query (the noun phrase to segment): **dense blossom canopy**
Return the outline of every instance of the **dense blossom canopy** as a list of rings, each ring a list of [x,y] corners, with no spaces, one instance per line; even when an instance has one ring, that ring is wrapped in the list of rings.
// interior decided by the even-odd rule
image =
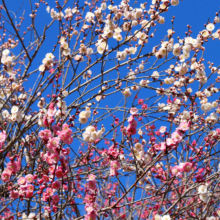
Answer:
[[[31,0],[24,3],[16,2],[16,11],[12,11],[9,1],[1,0],[0,7],[0,67],[0,198],[0,219],[9,220],[76,219],[93,220],[98,219],[131,220],[138,219],[161,220],[180,219],[200,219],[215,220],[220,218],[220,187],[219,176],[220,172],[219,145],[220,136],[219,119],[220,110],[219,99],[220,66],[205,59],[205,50],[210,42],[220,40],[220,19],[218,11],[212,18],[207,18],[207,24],[197,33],[193,33],[193,27],[187,24],[187,31],[180,36],[175,35],[175,19],[179,14],[174,14],[171,21],[166,21],[166,15],[172,7],[181,7],[179,0],[163,0],[139,1],[125,0],[119,1],[105,0],[77,1],[61,0],[57,1]],[[168,22],[165,36],[157,36],[157,30]],[[23,7],[31,8],[29,15]]]

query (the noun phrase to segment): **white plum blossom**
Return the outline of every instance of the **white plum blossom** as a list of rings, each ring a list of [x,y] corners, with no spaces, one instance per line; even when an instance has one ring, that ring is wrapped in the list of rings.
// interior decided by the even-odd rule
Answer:
[[[210,36],[209,31],[205,29],[205,31],[204,29],[201,33],[204,38],[206,38]]]
[[[175,80],[174,77],[169,77],[171,78],[168,77],[164,79],[165,84],[173,84]]]
[[[12,115],[13,114],[16,114],[18,111],[18,106],[13,106],[11,110]]]
[[[44,66],[43,64],[39,66],[39,71],[42,72],[45,70],[45,64]]]
[[[98,138],[99,140],[102,134],[103,134],[105,130],[103,126],[101,129],[101,130],[96,131],[96,130],[94,126],[88,126],[85,130],[85,131],[82,135],[85,142],[95,142]]]
[[[214,112],[213,111],[210,115],[210,117],[209,115],[206,119],[205,118],[206,122],[211,123],[216,123],[218,120],[218,115]]]
[[[207,191],[207,186],[205,185],[200,185],[198,188],[198,193],[201,194],[205,194],[209,191]]]
[[[142,64],[139,65],[139,70],[142,71],[144,70],[144,65]]]
[[[133,71],[132,71],[128,73],[128,79],[132,80],[136,79],[136,73]]]
[[[142,86],[149,86],[147,85],[151,82],[148,80],[143,80],[143,79],[138,83]]]
[[[209,198],[209,197],[207,193],[205,194],[200,194],[199,196],[200,200],[201,200],[206,203],[207,203],[207,202]]]
[[[202,111],[206,112],[211,110],[212,108],[212,104],[208,102],[209,103],[205,103],[201,105],[201,107]]]
[[[65,8],[65,12],[64,10],[65,14],[64,18],[69,18],[73,16],[72,13],[72,12],[71,8],[67,8],[66,10]]]
[[[103,54],[105,52],[103,51],[108,51],[108,46],[106,42],[102,42],[100,43],[96,43],[98,44],[97,48],[97,52],[100,54]]]
[[[210,217],[207,217],[206,220],[216,220],[218,219],[213,216]]]
[[[137,50],[137,48],[135,47],[131,47],[130,46],[129,51],[131,54],[135,54]]]
[[[173,55],[178,56],[181,54],[181,47],[179,43],[175,43],[177,44],[174,44],[173,49]]]
[[[181,116],[182,119],[184,120],[188,120],[190,117],[190,113],[188,111],[184,110]]]
[[[206,27],[207,30],[209,31],[213,31],[215,27],[213,23],[209,23]]]
[[[91,117],[91,111],[89,107],[88,108],[87,106],[85,111],[81,111],[79,115],[79,122],[82,124],[86,124],[88,120],[89,117]]]
[[[8,56],[10,52],[8,49],[4,49],[6,50],[3,50],[2,55],[4,56]]]
[[[217,101],[213,101],[215,102],[212,102],[212,108],[216,108],[218,106],[218,102]]]
[[[9,117],[9,112],[7,110],[3,110],[2,113],[2,117],[5,118]]]
[[[63,16],[64,18],[64,15],[61,10],[61,12],[58,12],[54,11],[53,7],[50,11],[51,18],[55,20],[61,20],[62,18]]]
[[[120,61],[122,61],[126,59],[127,55],[126,51],[122,51],[124,52],[117,52],[116,58]]]
[[[159,19],[156,21],[160,24],[164,24],[165,22],[165,18],[163,16],[159,16]]]
[[[35,220],[36,216],[36,214],[35,213],[31,213],[27,216],[24,212],[22,215],[22,220]]]
[[[164,214],[161,220],[171,220],[171,218],[169,214],[165,215]]]
[[[181,65],[177,64],[179,65],[175,67],[175,71],[179,72],[180,75],[183,75],[187,73],[188,71],[188,65],[187,67],[186,63],[182,63]]]
[[[171,5],[173,6],[177,6],[179,4],[179,0],[171,0]]]
[[[45,57],[42,61],[43,64],[39,66],[39,70],[40,72],[44,72],[46,68],[51,68],[53,65],[53,60],[55,56],[51,53],[47,53]]]
[[[104,1],[101,5],[101,9],[104,10],[106,10],[107,6],[105,2]]]
[[[131,95],[130,88],[125,88],[123,92],[122,90],[122,94],[126,97],[132,96]]]
[[[91,22],[90,23],[94,21],[94,17],[95,17],[94,13],[91,12],[87,12],[86,17],[85,15],[85,19],[87,22]]]
[[[157,213],[154,217],[154,220],[162,220],[162,216],[158,215]]]
[[[154,71],[152,75],[150,76],[153,78],[158,79],[159,78],[159,74],[158,71]]]
[[[46,9],[47,13],[50,13],[50,6],[47,6]]]

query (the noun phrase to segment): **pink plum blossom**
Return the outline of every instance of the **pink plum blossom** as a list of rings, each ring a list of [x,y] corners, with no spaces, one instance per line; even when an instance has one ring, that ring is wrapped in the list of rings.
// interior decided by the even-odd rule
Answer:
[[[10,173],[8,171],[4,170],[1,176],[2,181],[5,182],[9,182],[10,180]]]
[[[45,130],[41,130],[38,135],[39,135],[40,138],[47,140],[51,138],[52,136],[51,131],[46,129]]]
[[[188,122],[181,122],[178,128],[178,130],[185,132],[185,131],[189,130],[189,126]]]
[[[184,163],[180,163],[178,167],[178,170],[181,172],[190,172],[192,170],[193,164],[194,163],[186,162]]]
[[[34,179],[34,176],[31,174],[29,174],[25,176],[25,179],[27,183],[32,183]]]
[[[175,143],[177,143],[181,142],[182,138],[182,136],[180,135],[181,134],[175,131],[176,132],[172,133],[171,137]]]
[[[18,180],[18,184],[20,185],[24,185],[26,182],[26,178],[24,177],[20,177]]]
[[[130,109],[130,114],[135,115],[138,113],[138,109],[134,107]]]

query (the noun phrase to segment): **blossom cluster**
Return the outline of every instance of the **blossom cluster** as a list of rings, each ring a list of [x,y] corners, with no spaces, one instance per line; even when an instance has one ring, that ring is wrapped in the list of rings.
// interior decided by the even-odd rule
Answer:
[[[9,182],[12,175],[16,174],[20,169],[21,167],[21,159],[22,158],[18,157],[16,162],[15,157],[12,157],[10,162],[7,163],[7,167],[6,168],[2,173],[1,178],[3,182]],[[1,132],[1,137],[6,137],[6,135],[2,133]]]
[[[52,102],[49,106],[48,110],[44,108],[43,109],[45,102],[44,98],[40,98],[42,99],[38,102],[38,108],[39,106],[40,110],[38,114],[38,125],[39,125],[43,127],[47,127],[52,124],[55,120],[56,117],[57,119],[65,117],[67,108],[66,102],[60,98],[59,97],[56,103],[56,105]],[[58,109],[56,107],[57,105]]]
[[[183,137],[183,136],[188,129],[189,131],[189,126],[190,126],[188,122],[181,122],[179,126],[176,130],[177,131],[173,132],[170,138],[166,138],[166,141],[161,143],[160,146],[160,150],[166,150],[173,147],[173,148],[177,147],[178,144],[182,141]]]
[[[131,115],[128,119],[129,124],[126,129],[126,131],[129,133],[127,134],[134,135],[136,134],[137,122],[135,119],[135,115]]]
[[[209,195],[208,188],[206,185],[201,185],[198,187],[198,191],[199,197],[203,202],[207,203],[208,199],[209,199]]]
[[[91,111],[89,107],[86,107],[85,111],[81,111],[79,115],[79,121],[81,124],[85,124],[89,121],[88,120],[91,116]]]
[[[161,216],[157,214],[154,216],[154,219],[157,220],[171,220],[171,218],[169,214]]]
[[[40,72],[44,72],[46,70],[51,69],[49,68],[53,67],[53,63],[54,55],[51,53],[47,53],[45,57],[42,62],[43,64],[39,66],[39,70]]]
[[[71,50],[70,49],[68,43],[66,41],[65,37],[61,37],[60,42],[62,51],[62,55],[66,56],[70,55]]]
[[[97,129],[93,126],[89,126],[87,127],[86,127],[85,131],[82,135],[83,138],[85,142],[91,143],[94,142],[98,141],[101,137],[105,130],[105,128],[103,127],[99,130],[95,130]]]
[[[96,183],[97,185],[96,176],[92,174],[91,173],[88,177],[86,185],[87,193],[84,200],[85,204],[85,209],[87,214],[86,215],[85,220],[95,220],[97,216],[98,207],[98,203],[96,202],[97,188]]]

